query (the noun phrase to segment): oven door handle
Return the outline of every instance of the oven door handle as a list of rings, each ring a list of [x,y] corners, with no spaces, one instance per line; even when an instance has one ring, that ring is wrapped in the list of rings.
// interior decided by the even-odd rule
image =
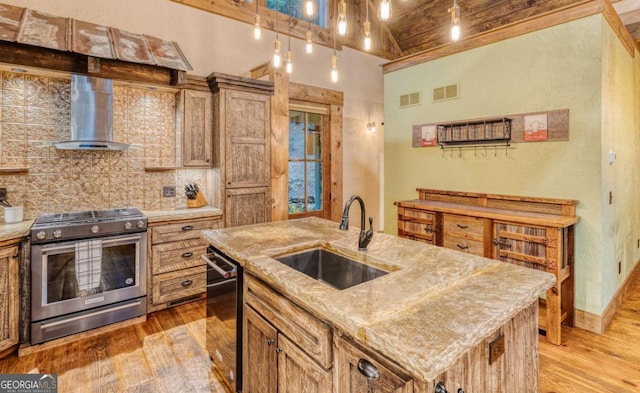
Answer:
[[[201,259],[206,262],[208,266],[209,266],[218,273],[224,278],[231,278],[236,276],[237,274],[237,268],[223,260],[223,261],[234,268],[230,271],[226,271],[221,268],[211,260],[208,256],[209,255],[201,255]]]
[[[141,240],[142,236],[140,235],[136,235],[138,236],[133,236],[121,238],[110,239],[102,240],[102,244],[108,244],[110,243],[136,240]]]

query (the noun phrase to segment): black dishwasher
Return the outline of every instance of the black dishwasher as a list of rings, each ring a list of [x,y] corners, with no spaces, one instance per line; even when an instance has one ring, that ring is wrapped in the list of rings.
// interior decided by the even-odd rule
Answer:
[[[207,295],[206,342],[207,350],[213,362],[215,371],[233,392],[242,392],[242,277],[242,267],[235,261],[214,247],[208,246],[207,254],[201,257],[207,264]]]

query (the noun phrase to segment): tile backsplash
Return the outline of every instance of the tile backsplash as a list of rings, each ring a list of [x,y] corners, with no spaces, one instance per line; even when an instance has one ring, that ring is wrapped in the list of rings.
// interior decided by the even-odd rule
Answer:
[[[0,169],[28,168],[27,174],[5,174],[0,177],[0,187],[7,187],[8,201],[14,205],[23,205],[25,219],[34,218],[43,213],[47,213],[132,206],[147,210],[168,209],[187,206],[183,188],[186,181],[193,181],[199,184],[207,196],[211,194],[210,170],[201,169],[182,169],[165,172],[145,172],[145,167],[175,167],[177,142],[180,137],[175,128],[175,94],[171,92],[151,90],[144,87],[114,86],[114,109],[113,128],[115,141],[131,145],[127,151],[67,151],[55,149],[51,143],[70,139],[70,81],[66,79],[0,71]],[[178,196],[166,198],[161,195],[164,185],[176,185]]]

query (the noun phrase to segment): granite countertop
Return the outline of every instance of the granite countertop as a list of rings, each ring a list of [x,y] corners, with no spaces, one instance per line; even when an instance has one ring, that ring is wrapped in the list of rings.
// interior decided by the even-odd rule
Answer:
[[[161,222],[195,219],[213,218],[217,218],[221,217],[222,213],[221,209],[209,206],[205,206],[198,208],[185,208],[162,210],[144,210],[142,211],[148,219],[148,223],[153,225],[154,223]],[[7,241],[24,237],[29,235],[29,231],[34,219],[29,219],[21,222],[12,224],[0,223],[0,241]]]
[[[336,222],[315,218],[305,218],[256,225],[203,231],[203,238],[243,265],[246,271],[265,281],[277,290],[321,319],[352,336],[357,341],[392,360],[415,377],[428,381],[434,379],[459,357],[532,303],[555,282],[555,278],[550,274],[376,232],[365,253],[357,250],[358,229],[352,228],[348,231],[340,231]],[[319,245],[391,272],[385,276],[342,290],[338,290],[313,279],[276,261],[271,257]]]

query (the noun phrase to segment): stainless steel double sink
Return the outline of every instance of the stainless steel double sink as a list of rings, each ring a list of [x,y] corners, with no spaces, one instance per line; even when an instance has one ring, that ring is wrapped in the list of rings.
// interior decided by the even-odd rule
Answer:
[[[317,247],[290,254],[273,257],[278,261],[308,276],[340,290],[348,288],[369,281],[387,274],[388,272],[333,252],[327,249],[321,247]]]

